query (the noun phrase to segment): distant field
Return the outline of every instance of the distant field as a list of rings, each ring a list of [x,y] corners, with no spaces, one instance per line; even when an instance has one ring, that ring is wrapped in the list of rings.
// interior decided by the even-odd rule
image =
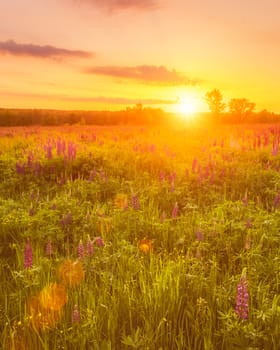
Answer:
[[[179,127],[157,128],[121,126],[109,127],[81,126],[0,128],[0,341],[4,349],[74,349],[134,349],[165,350],[178,349],[199,350],[264,349],[279,350],[280,318],[280,158],[279,150],[280,125],[256,125],[200,127],[193,122]]]

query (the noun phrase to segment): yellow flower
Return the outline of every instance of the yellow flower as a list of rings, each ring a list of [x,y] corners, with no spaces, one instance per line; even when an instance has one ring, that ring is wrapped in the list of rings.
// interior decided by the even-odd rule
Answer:
[[[84,280],[85,275],[82,264],[80,261],[65,260],[59,267],[58,270],[58,276],[62,283],[67,286],[70,287],[74,287],[79,284]]]
[[[144,253],[148,253],[152,251],[153,247],[153,242],[151,240],[147,239],[144,239],[140,240],[138,247],[140,248],[138,249]]]

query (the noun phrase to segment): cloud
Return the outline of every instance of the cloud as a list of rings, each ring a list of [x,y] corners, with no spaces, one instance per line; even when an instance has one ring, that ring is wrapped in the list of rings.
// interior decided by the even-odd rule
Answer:
[[[70,57],[74,57],[83,58],[92,56],[94,54],[89,52],[80,50],[71,50],[63,48],[60,48],[49,45],[42,46],[28,43],[29,44],[22,44],[18,43],[13,40],[9,40],[4,42],[0,42],[0,54],[8,54],[18,56],[28,56],[42,58],[55,58]]]
[[[103,8],[109,11],[110,12],[116,12],[122,10],[130,9],[143,10],[153,10],[159,8],[159,0],[75,0],[81,2],[79,3],[84,3],[92,5],[95,7]]]
[[[146,98],[133,98],[100,96],[86,97],[76,96],[62,95],[50,94],[28,93],[16,92],[4,91],[0,91],[0,96],[20,98],[45,99],[58,101],[62,101],[82,103],[98,103],[114,105],[134,105],[138,103],[141,103],[145,105],[169,105],[178,103],[178,99],[168,99]]]
[[[84,72],[90,74],[100,75],[133,80],[137,81],[141,83],[172,86],[181,85],[197,85],[200,80],[194,80],[189,78],[173,69],[174,70],[168,70],[165,66],[142,65],[140,66],[131,67],[127,66],[99,66],[86,69]]]

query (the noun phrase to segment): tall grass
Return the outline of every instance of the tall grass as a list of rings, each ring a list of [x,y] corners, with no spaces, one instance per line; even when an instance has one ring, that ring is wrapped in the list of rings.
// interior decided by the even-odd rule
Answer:
[[[69,129],[12,129],[0,134],[0,249],[1,253],[0,276],[0,337],[3,349],[150,349],[228,350],[233,349],[279,349],[280,293],[279,245],[280,241],[279,224],[280,159],[275,145],[279,140],[278,129],[254,127],[250,130],[230,129],[222,128],[206,134],[205,130],[161,130],[138,128],[76,128]],[[236,310],[238,286],[243,276],[248,284],[248,317],[241,317]],[[26,266],[24,250],[29,239],[32,250],[32,265]],[[86,254],[88,239],[93,243],[93,255]],[[51,255],[45,248],[49,241],[52,245]]]

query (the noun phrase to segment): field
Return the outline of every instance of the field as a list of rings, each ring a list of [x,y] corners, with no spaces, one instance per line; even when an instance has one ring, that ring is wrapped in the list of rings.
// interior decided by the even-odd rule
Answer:
[[[280,125],[223,126],[207,128],[185,125],[177,128],[67,126],[48,128],[35,127],[0,128],[0,342],[5,350],[107,349],[192,350],[270,349],[279,350],[280,336],[280,158],[279,150]]]

